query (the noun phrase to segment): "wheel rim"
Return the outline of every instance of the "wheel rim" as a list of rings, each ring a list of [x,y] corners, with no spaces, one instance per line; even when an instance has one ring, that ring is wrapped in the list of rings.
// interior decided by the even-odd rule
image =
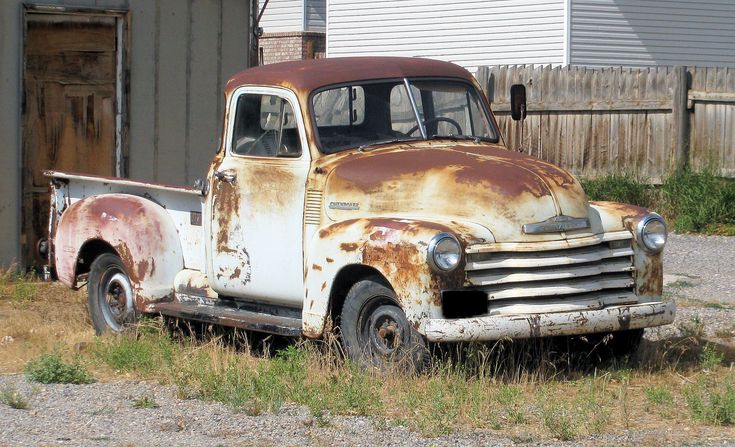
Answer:
[[[399,353],[404,343],[405,329],[402,321],[396,320],[394,312],[397,307],[390,301],[385,298],[379,297],[367,303],[362,311],[361,323],[359,327],[360,343],[374,362],[378,363]]]
[[[105,272],[104,279],[100,284],[99,295],[99,302],[106,324],[114,331],[121,331],[125,325],[129,321],[129,317],[133,309],[133,297],[132,288],[128,278],[118,267],[112,267]]]

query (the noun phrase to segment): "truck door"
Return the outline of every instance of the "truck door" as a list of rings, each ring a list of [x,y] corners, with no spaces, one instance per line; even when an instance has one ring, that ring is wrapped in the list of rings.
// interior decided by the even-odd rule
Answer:
[[[310,164],[303,123],[296,97],[292,92],[283,89],[262,87],[245,87],[235,91],[230,100],[224,156],[213,167],[210,180],[212,190],[208,200],[211,207],[208,256],[210,283],[218,294],[289,306],[302,306],[304,291],[303,246],[303,215],[305,187]]]

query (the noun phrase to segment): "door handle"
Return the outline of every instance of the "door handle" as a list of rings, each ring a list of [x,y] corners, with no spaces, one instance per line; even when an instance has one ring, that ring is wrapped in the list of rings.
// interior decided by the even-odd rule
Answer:
[[[232,171],[226,170],[222,170],[224,171],[214,171],[214,177],[218,179],[219,180],[227,182],[233,185],[236,179],[236,173]]]

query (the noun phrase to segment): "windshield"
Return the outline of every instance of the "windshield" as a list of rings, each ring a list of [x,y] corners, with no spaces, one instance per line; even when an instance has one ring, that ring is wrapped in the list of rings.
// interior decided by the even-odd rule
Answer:
[[[425,139],[479,139],[497,143],[498,136],[487,115],[474,86],[466,82],[449,80],[397,80],[391,81],[359,83],[320,90],[312,96],[312,106],[321,150],[327,154],[349,149],[360,148],[387,143]],[[407,82],[410,87],[410,93],[406,86]]]

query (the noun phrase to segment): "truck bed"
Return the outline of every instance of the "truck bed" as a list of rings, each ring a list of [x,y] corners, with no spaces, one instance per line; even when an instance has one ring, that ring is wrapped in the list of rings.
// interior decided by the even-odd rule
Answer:
[[[52,179],[50,221],[49,234],[54,234],[55,224],[68,206],[86,197],[116,193],[127,194],[143,197],[163,207],[171,217],[177,229],[181,241],[185,268],[199,270],[204,270],[203,261],[205,257],[203,241],[202,223],[203,197],[200,190],[190,187],[176,186],[109,177],[53,171],[45,171],[44,174]]]

